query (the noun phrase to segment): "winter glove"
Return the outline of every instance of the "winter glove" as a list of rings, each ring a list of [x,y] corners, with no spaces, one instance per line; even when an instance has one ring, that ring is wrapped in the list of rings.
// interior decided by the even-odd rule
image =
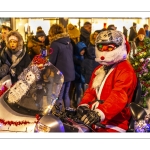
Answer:
[[[90,111],[90,109],[88,107],[84,106],[79,106],[77,109],[77,118],[81,120],[82,117]]]
[[[92,124],[100,122],[100,116],[97,114],[98,113],[92,110],[90,111],[81,118],[81,121],[85,122],[84,123],[84,124],[91,126]]]

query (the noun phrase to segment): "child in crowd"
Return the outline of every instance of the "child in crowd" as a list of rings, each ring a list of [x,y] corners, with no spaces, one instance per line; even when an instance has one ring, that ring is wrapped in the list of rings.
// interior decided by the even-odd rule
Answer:
[[[75,92],[77,103],[78,104],[80,102],[82,90],[83,90],[84,93],[84,87],[85,79],[81,72],[81,65],[83,61],[84,59],[84,54],[86,50],[86,45],[82,42],[78,42],[76,45],[76,51],[75,56],[77,61],[78,59],[79,63],[80,61],[81,63],[75,64]]]

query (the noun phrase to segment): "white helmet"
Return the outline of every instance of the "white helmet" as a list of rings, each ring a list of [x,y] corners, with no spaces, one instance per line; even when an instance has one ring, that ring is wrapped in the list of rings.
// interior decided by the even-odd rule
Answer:
[[[99,62],[100,64],[109,65],[113,64],[119,61],[126,59],[127,53],[125,42],[125,38],[122,32],[114,30],[107,30],[100,32],[97,37],[95,43],[95,51],[96,57],[95,61]]]
[[[123,39],[122,33],[118,31],[112,30],[105,30],[107,31],[100,32],[97,37],[96,40],[96,45],[98,46],[100,44],[108,44],[106,45],[110,44],[113,44],[117,46],[117,47],[121,45],[122,45]]]

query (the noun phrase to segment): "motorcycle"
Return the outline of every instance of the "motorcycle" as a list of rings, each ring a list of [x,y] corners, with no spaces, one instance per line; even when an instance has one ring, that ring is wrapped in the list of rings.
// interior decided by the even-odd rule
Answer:
[[[13,86],[11,82],[10,76],[4,77],[0,82],[0,92],[1,90],[0,99],[0,132],[11,132],[15,133],[20,132],[26,133],[53,132],[88,132],[93,129],[81,123],[75,116],[75,111],[65,110],[67,111],[60,111],[58,106],[56,104],[60,91],[64,81],[64,77],[62,73],[53,65],[48,61],[40,55],[37,55],[33,60],[29,66],[19,75],[18,80]]]

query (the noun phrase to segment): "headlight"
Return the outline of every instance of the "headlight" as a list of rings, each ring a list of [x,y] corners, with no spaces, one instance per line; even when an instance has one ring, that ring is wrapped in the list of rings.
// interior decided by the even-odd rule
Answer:
[[[37,123],[35,127],[34,132],[50,132],[50,127],[47,126],[39,122],[40,123]]]

